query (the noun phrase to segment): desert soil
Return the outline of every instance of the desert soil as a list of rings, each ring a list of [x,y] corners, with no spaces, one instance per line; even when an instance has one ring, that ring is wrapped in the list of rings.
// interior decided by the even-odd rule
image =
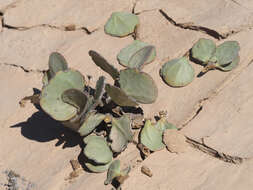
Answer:
[[[133,37],[116,38],[104,34],[103,26],[113,11],[126,11],[136,13],[140,20],[138,38],[143,41],[155,45],[157,52],[157,57],[155,61],[143,69],[154,78],[159,90],[159,95],[155,104],[142,106],[146,117],[150,117],[162,110],[168,110],[168,120],[180,128],[182,133],[196,146],[191,146],[183,153],[176,154],[163,150],[152,154],[142,162],[138,161],[140,154],[132,144],[120,157],[124,164],[134,165],[129,177],[123,185],[123,190],[210,190],[250,190],[253,186],[253,112],[253,87],[251,83],[253,79],[253,5],[253,0],[107,0],[103,1],[85,0],[0,0],[1,23],[0,30],[0,85],[1,89],[0,98],[0,189],[6,189],[3,184],[7,183],[6,172],[11,170],[23,177],[24,181],[34,184],[29,189],[50,190],[111,189],[111,186],[104,186],[106,173],[94,174],[83,171],[79,172],[77,177],[69,180],[69,175],[73,170],[70,163],[72,159],[82,160],[81,145],[82,139],[76,134],[67,130],[28,102],[24,107],[20,107],[19,102],[23,97],[31,95],[42,86],[41,80],[43,73],[48,67],[48,57],[51,52],[57,51],[63,54],[71,67],[77,69],[86,76],[91,76],[91,87],[100,76],[105,75],[107,82],[113,82],[108,75],[95,66],[88,54],[88,50],[94,50],[100,53],[117,68],[123,68],[117,63],[116,55],[124,47],[133,41]],[[227,40],[237,40],[241,45],[239,66],[231,72],[211,71],[200,78],[196,77],[190,85],[182,88],[171,88],[162,81],[159,75],[159,70],[164,62],[185,54],[199,38],[209,38],[219,44]],[[142,165],[149,167],[153,174],[151,178],[141,173]],[[203,66],[191,63],[198,75]]]

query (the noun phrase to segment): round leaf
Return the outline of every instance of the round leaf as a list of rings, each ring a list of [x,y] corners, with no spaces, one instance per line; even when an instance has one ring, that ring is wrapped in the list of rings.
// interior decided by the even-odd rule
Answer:
[[[94,165],[90,163],[85,163],[85,166],[91,171],[97,173],[101,173],[107,171],[111,163],[110,163],[103,165]]]
[[[144,127],[141,132],[140,137],[141,143],[146,146],[146,147],[152,151],[157,151],[162,149],[166,146],[162,143],[162,132],[154,126],[152,125],[150,120],[147,120],[144,126]]]
[[[68,69],[68,67],[67,63],[65,59],[61,54],[57,52],[54,52],[50,54],[49,59],[49,68],[50,78],[54,77],[57,72],[59,71],[63,71]]]
[[[49,81],[48,85],[43,88],[41,94],[40,104],[41,108],[53,118],[56,120],[61,121],[65,121],[70,119],[76,115],[77,113],[77,109],[73,106],[69,104],[62,101],[62,97],[61,97],[64,91],[74,88],[74,89],[83,90],[85,82],[83,76],[77,71],[72,70],[68,70],[66,71],[60,71]]]
[[[165,82],[169,85],[173,87],[180,87],[185,86],[192,82],[194,78],[195,72],[193,68],[185,57],[181,57],[183,58],[175,59],[174,59],[164,64],[161,69],[161,74]]]
[[[105,26],[105,33],[106,33],[113,36],[121,37],[126,36],[134,32],[134,30],[137,24],[139,24],[139,21],[138,16],[135,15],[130,13],[124,12],[113,12],[111,16],[107,22]]]
[[[111,85],[110,84],[106,84],[105,91],[106,89],[107,94],[111,97],[114,102],[120,106],[131,106],[133,107],[138,105],[134,99],[128,96],[127,96],[125,92],[119,88]]]
[[[225,65],[231,62],[237,57],[238,57],[239,49],[240,51],[239,43],[235,41],[226,41],[217,47],[215,52],[214,57],[216,57],[217,61],[217,63],[221,66]]]
[[[204,63],[205,64],[207,63],[214,53],[216,48],[216,46],[214,42],[212,40],[201,38],[195,43],[191,51],[192,51],[192,57]]]
[[[239,55],[238,57],[233,60],[232,63],[228,64],[230,65],[224,66],[218,66],[220,65],[216,66],[223,71],[230,71],[238,66],[240,59]]]
[[[112,118],[112,126],[110,134],[110,138],[112,141],[111,147],[114,152],[122,152],[126,147],[128,142],[133,140],[133,136],[132,132],[130,128],[131,122],[128,116],[124,115],[118,119]]]
[[[155,48],[152,46],[150,46],[146,43],[142,42],[138,40],[135,40],[135,41],[126,47],[121,50],[117,56],[117,58],[120,64],[126,67],[131,68],[140,68],[144,63],[146,64],[150,63],[155,59],[156,53]]]
[[[85,144],[86,142],[87,144],[84,149],[84,153],[86,157],[94,161],[99,164],[106,164],[112,161],[112,153],[106,141],[103,137],[97,136],[92,136],[85,140],[84,138],[84,140]]]
[[[158,90],[156,85],[154,81],[151,77],[151,76],[146,73],[133,69],[128,69],[120,71],[120,80],[119,78],[120,87],[126,94],[126,95],[131,97],[139,103],[148,104],[155,102],[156,99],[158,95]]]
[[[63,92],[62,97],[62,101],[71,105],[77,108],[78,112],[78,113],[82,113],[85,109],[87,107],[87,103],[88,99],[86,95],[81,91],[77,89],[71,88],[73,89],[69,89]]]

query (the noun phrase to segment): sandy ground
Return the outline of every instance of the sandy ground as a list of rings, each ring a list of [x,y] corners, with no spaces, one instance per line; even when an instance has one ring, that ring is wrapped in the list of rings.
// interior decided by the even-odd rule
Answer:
[[[147,0],[107,0],[103,1],[85,0],[0,0],[1,21],[0,30],[0,85],[1,89],[0,98],[0,189],[6,189],[3,185],[7,181],[5,171],[13,170],[23,178],[23,187],[32,184],[31,189],[52,190],[111,189],[111,186],[103,186],[106,174],[94,174],[82,171],[79,176],[71,180],[66,180],[72,170],[69,160],[74,159],[82,160],[81,152],[82,140],[78,135],[66,129],[28,102],[25,108],[19,107],[19,100],[41,88],[42,72],[48,68],[48,57],[51,52],[57,51],[63,54],[71,67],[80,70],[85,76],[92,75],[91,86],[93,86],[98,77],[102,75],[106,77],[107,82],[111,82],[110,77],[105,73],[95,66],[88,54],[88,50],[94,50],[99,52],[111,63],[117,68],[121,68],[116,59],[117,53],[124,47],[133,41],[133,37],[117,38],[109,36],[104,33],[103,26],[113,11],[131,11],[140,17],[140,26],[138,32],[139,39],[154,45],[157,51],[157,57],[155,61],[143,69],[154,78],[159,90],[158,100],[152,105],[142,105],[146,117],[152,117],[161,110],[167,110],[169,121],[178,126],[187,137],[197,142],[199,146],[194,148],[189,146],[186,152],[180,154],[170,153],[165,150],[157,152],[138,164],[134,163],[139,158],[139,154],[133,144],[119,157],[126,164],[130,163],[135,165],[123,186],[123,190],[155,189],[168,190],[242,190],[251,190],[253,185],[253,127],[252,111],[253,101],[253,88],[251,84],[253,77],[253,38],[253,0]],[[159,69],[165,61],[185,54],[200,37],[211,39],[219,44],[227,40],[237,40],[241,47],[240,56],[241,60],[239,66],[235,70],[226,73],[216,70],[194,80],[191,84],[183,88],[171,88],[162,81],[159,75]],[[151,179],[140,172],[141,165],[146,165],[151,169],[153,174]],[[197,75],[203,68],[199,65],[192,63]],[[70,31],[65,30],[68,25],[75,25],[75,29]],[[206,152],[200,151],[201,147],[206,147]],[[216,153],[210,156],[210,150]]]

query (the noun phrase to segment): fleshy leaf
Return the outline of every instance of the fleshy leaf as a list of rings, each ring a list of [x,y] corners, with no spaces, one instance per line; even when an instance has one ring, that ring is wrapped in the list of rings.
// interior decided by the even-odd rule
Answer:
[[[114,160],[111,164],[108,170],[107,174],[107,178],[104,183],[106,185],[110,184],[114,178],[119,176],[121,175],[120,168],[120,161],[118,160]]]
[[[109,19],[106,24],[104,28],[106,33],[112,36],[123,37],[128,35],[134,32],[136,25],[140,24],[139,23],[139,18],[135,14],[124,12],[114,12]]]
[[[126,69],[121,71],[120,72],[120,80],[119,78],[120,87],[126,94],[126,95],[131,97],[139,103],[148,104],[155,102],[156,99],[158,95],[158,90],[156,85],[153,79],[147,73],[141,72],[135,69]]]
[[[96,52],[91,50],[90,52],[89,50],[89,54],[96,65],[106,72],[111,75],[111,77],[115,80],[119,77],[119,73],[117,69],[113,66],[107,62],[108,61]]]
[[[49,59],[49,68],[50,78],[54,77],[57,72],[60,71],[64,71],[68,69],[68,67],[67,63],[65,59],[61,54],[57,52],[54,52],[50,54]]]
[[[87,144],[84,149],[84,153],[86,157],[94,161],[99,164],[106,164],[112,161],[112,153],[106,141],[103,137],[97,136],[93,136],[89,137],[89,136],[84,139],[84,142]]]
[[[199,61],[203,62],[203,64],[207,64],[207,63],[209,60],[213,55],[215,51],[216,47],[215,43],[211,40],[202,38],[198,40],[199,41],[195,43],[191,51],[192,51],[192,57],[198,60]]]
[[[73,88],[74,89],[68,89],[65,91],[63,93],[61,97],[62,97],[62,101],[71,105],[77,108],[78,112],[78,113],[82,113],[86,108],[88,99],[86,95],[81,91]]]
[[[177,127],[170,123],[164,118],[161,118],[155,125],[155,127],[161,131],[162,133],[167,129],[176,129],[177,131]]]
[[[94,98],[95,101],[100,101],[100,100],[102,97],[104,92],[105,84],[105,77],[101,76],[101,78],[100,76],[96,84],[96,88]]]
[[[152,125],[150,120],[147,120],[145,123],[144,127],[141,132],[140,137],[141,143],[146,146],[146,147],[152,151],[157,151],[162,149],[166,146],[162,143],[162,135],[161,131],[154,126]]]
[[[221,66],[217,65],[217,68],[221,69],[223,71],[230,71],[238,66],[240,59],[239,55],[238,57],[233,60],[232,63],[228,64],[230,65],[225,66]]]
[[[94,165],[90,163],[85,163],[85,166],[91,171],[97,173],[101,173],[107,171],[111,163],[110,163],[103,165]]]
[[[81,136],[85,136],[89,134],[104,120],[105,116],[106,115],[98,113],[92,112],[90,112],[86,117],[83,123],[78,131],[79,132]]]
[[[110,134],[110,139],[112,140],[111,149],[115,152],[122,152],[126,147],[128,143],[128,142],[132,141],[133,137],[133,136],[132,132],[130,128],[131,122],[130,118],[126,115],[124,115],[118,119],[114,118],[112,118],[112,126]]]
[[[185,86],[192,82],[194,78],[195,72],[193,68],[186,58],[184,57],[178,59],[174,59],[164,64],[161,69],[161,73],[162,77],[167,84],[173,87],[180,87]]]
[[[76,115],[77,113],[77,109],[73,106],[69,104],[62,101],[62,93],[67,90],[72,88],[77,89],[82,91],[84,88],[85,83],[82,74],[77,71],[72,70],[68,70],[66,71],[60,71],[49,81],[48,85],[43,88],[41,93],[40,104],[41,108],[53,118],[56,120],[61,121],[65,121],[70,119]]]
[[[152,62],[155,59],[156,53],[154,46],[150,46],[146,43],[142,42],[138,40],[135,40],[135,41],[126,47],[121,50],[117,56],[117,58],[120,64],[126,67],[131,68],[140,68],[143,64],[147,64]]]
[[[134,107],[138,105],[134,99],[128,96],[127,96],[125,92],[119,88],[115,86],[109,85],[111,84],[106,84],[105,89],[107,93],[112,99],[114,102],[120,106],[130,106]]]
[[[226,41],[217,47],[215,52],[213,56],[217,59],[217,63],[221,66],[225,65],[233,61],[239,54],[238,54],[240,49],[239,44],[238,42],[234,41]]]

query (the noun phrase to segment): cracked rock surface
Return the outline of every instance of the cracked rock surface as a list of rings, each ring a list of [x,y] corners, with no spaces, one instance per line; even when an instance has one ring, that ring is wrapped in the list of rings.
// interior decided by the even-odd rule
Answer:
[[[150,74],[157,84],[159,91],[157,101],[151,105],[142,105],[146,118],[153,116],[163,109],[167,111],[168,120],[180,128],[182,134],[186,136],[187,141],[190,145],[185,152],[176,154],[164,150],[155,152],[138,165],[139,153],[134,144],[130,144],[127,149],[118,157],[125,166],[130,164],[132,168],[129,179],[124,182],[123,189],[128,190],[156,189],[191,190],[210,189],[235,190],[239,189],[248,190],[252,189],[253,153],[252,106],[253,88],[251,84],[253,73],[252,55],[253,43],[252,37],[253,11],[253,1],[249,0],[135,0],[82,1],[78,0],[0,0],[1,21],[0,30],[0,140],[0,172],[12,170],[34,185],[34,189],[45,190],[78,190],[88,187],[92,189],[111,189],[103,184],[107,173],[95,174],[82,171],[79,176],[70,181],[66,179],[72,171],[69,161],[74,159],[83,160],[81,152],[82,139],[78,135],[64,128],[33,104],[26,102],[23,108],[19,106],[19,102],[23,97],[38,93],[42,86],[41,82],[42,74],[48,67],[48,57],[51,52],[57,51],[64,55],[70,67],[78,70],[87,78],[91,76],[90,84],[93,88],[99,76],[105,76],[107,82],[112,83],[111,77],[97,67],[93,62],[88,54],[91,49],[99,53],[118,69],[124,68],[115,60],[118,52],[133,41],[133,37],[115,38],[104,33],[103,26],[113,11],[127,11],[136,13],[141,21],[137,31],[137,38],[156,47],[157,57],[154,62],[145,67],[144,71]],[[211,71],[201,77],[196,77],[190,85],[182,88],[171,88],[164,83],[159,74],[159,70],[166,61],[186,54],[187,52],[199,38],[209,38],[220,44],[227,40],[237,40],[241,45],[239,66],[231,72]],[[140,170],[142,165],[148,166],[153,174],[152,178],[142,175]],[[190,62],[194,68],[196,76],[204,68],[200,65]],[[6,181],[0,176],[0,190]]]

